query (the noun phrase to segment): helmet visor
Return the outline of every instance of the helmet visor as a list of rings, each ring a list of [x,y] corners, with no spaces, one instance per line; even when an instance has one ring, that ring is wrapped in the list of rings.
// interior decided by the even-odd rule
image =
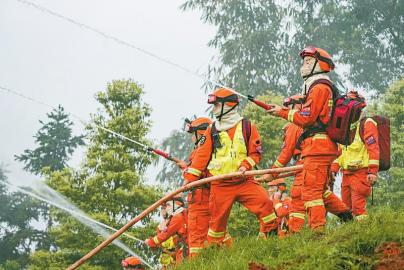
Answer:
[[[301,58],[303,58],[307,56],[313,57],[315,56],[317,52],[317,48],[313,46],[309,46],[305,47],[299,54]]]

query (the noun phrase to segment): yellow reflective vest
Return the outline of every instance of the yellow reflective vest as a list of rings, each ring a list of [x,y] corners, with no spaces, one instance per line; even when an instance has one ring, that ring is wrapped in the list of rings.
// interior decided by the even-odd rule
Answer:
[[[232,141],[227,131],[223,131],[219,132],[219,136],[222,147],[216,149],[216,152],[212,153],[212,157],[210,162],[207,168],[212,175],[218,175],[230,173],[238,171],[240,165],[247,157],[247,150],[245,141],[243,136],[242,127],[242,120],[237,125],[233,139]]]
[[[360,132],[360,125],[358,125],[356,131],[355,137],[353,143],[348,146],[342,146],[342,153],[337,160],[340,166],[345,170],[357,170],[363,168],[367,168],[369,165],[369,155],[364,142],[363,142],[359,132]],[[378,124],[372,119],[370,118],[365,121],[373,121],[376,126]]]

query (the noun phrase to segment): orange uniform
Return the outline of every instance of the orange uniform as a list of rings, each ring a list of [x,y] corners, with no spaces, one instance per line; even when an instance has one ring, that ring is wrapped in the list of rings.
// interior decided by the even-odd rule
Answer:
[[[343,177],[342,182],[342,198],[345,204],[351,209],[356,218],[366,217],[366,202],[367,198],[371,193],[371,186],[367,180],[368,174],[372,174],[377,175],[379,168],[379,160],[380,156],[379,147],[379,139],[377,127],[377,123],[370,118],[363,123],[363,136],[360,136],[358,128],[354,141],[351,145],[342,149],[343,152],[339,158],[332,163],[332,170],[335,174],[342,166]]]
[[[157,235],[146,240],[146,244],[150,246],[151,248],[155,248],[159,246],[168,239],[172,236],[178,237],[178,242],[176,253],[176,263],[181,262],[184,252],[186,253],[187,249],[183,247],[179,247],[180,245],[184,246],[188,246],[187,229],[187,212],[185,209],[179,213],[172,216],[167,224],[167,228],[163,231],[158,230]]]
[[[303,160],[300,159],[300,150],[296,149],[296,144],[303,131],[303,129],[292,123],[287,123],[284,128],[284,133],[282,150],[272,168],[277,168],[286,166],[292,158],[296,161],[296,165],[303,164]],[[303,176],[303,172],[297,172],[291,189],[291,197],[290,212],[288,225],[291,232],[299,232],[304,225],[305,219],[305,212],[304,202],[301,197],[302,195],[302,188],[304,181]],[[327,211],[338,216],[345,213],[349,210],[345,204],[331,191],[327,190],[323,195],[324,204]]]
[[[276,216],[273,209],[273,206],[265,189],[258,184],[251,176],[246,179],[232,179],[219,182],[212,182],[211,187],[210,203],[211,219],[208,234],[208,241],[211,243],[223,243],[227,233],[226,231],[228,219],[233,203],[238,201],[255,214],[259,218],[261,231],[263,234],[276,229]],[[196,152],[191,164],[184,173],[184,178],[188,181],[198,180],[202,172],[206,170],[212,159],[216,157],[214,152],[212,136],[212,125],[205,132],[205,141],[201,143]],[[240,162],[239,167],[244,166],[247,170],[251,170],[255,164],[258,164],[261,158],[261,140],[257,128],[251,123],[251,132],[249,142],[244,142],[248,154],[245,159]],[[231,148],[235,145],[241,145],[240,141],[235,142],[234,138],[239,132],[240,122],[228,130],[220,132],[223,136],[228,136],[228,140],[231,140],[231,145],[222,146],[226,148]],[[228,156],[229,159],[236,158],[239,153],[233,152],[232,157]],[[242,140],[238,134],[237,140]],[[229,164],[223,164],[224,167]]]
[[[283,237],[287,234],[288,228],[289,218],[292,200],[288,197],[284,197],[286,198],[274,198],[273,203],[276,214],[278,218],[278,235],[279,237]]]
[[[203,186],[194,189],[190,191],[187,198],[188,204],[188,229],[189,249],[189,253],[190,257],[196,256],[204,247],[208,232],[210,219],[209,202],[210,190],[209,186]],[[198,148],[196,148],[191,154],[189,158],[190,164]],[[201,179],[208,174],[204,173],[201,175]]]
[[[326,211],[323,199],[323,195],[327,188],[331,163],[337,157],[338,151],[337,144],[331,140],[325,132],[320,132],[304,139],[301,144],[301,155],[304,167],[301,178],[303,185],[301,189],[301,197],[304,202],[304,205],[308,214],[308,221],[309,225],[312,229],[326,225]],[[305,130],[317,126],[319,121],[326,125],[329,121],[333,103],[332,100],[332,91],[327,84],[319,83],[312,87],[306,95],[306,99],[300,110],[283,108],[279,111],[279,115],[283,118],[297,125]],[[292,191],[292,198],[295,195]]]

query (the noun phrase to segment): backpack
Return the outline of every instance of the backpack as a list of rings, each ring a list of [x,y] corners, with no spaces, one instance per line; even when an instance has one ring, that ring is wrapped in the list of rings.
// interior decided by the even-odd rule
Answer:
[[[243,136],[246,146],[247,152],[247,156],[248,154],[248,148],[251,135],[251,122],[247,119],[243,118],[242,121],[242,130]],[[213,146],[213,152],[216,153],[216,149],[221,148],[222,146],[220,142],[220,139],[218,130],[216,128],[214,123],[213,123],[211,131]]]
[[[351,98],[346,95],[341,95],[337,87],[328,80],[324,79],[319,79],[310,86],[309,91],[315,86],[320,83],[328,85],[332,91],[332,95],[333,105],[329,122],[326,124],[322,123],[318,118],[317,122],[317,126],[308,128],[303,132],[296,145],[297,149],[301,150],[300,145],[303,140],[320,132],[326,132],[330,139],[337,143],[344,145],[350,145],[354,140],[356,129],[362,110],[366,105],[363,99],[358,97],[356,98]]]
[[[390,168],[391,164],[390,147],[390,119],[386,117],[376,115],[371,117],[377,124],[378,135],[379,139],[379,150],[380,154],[379,161],[379,171],[386,171]],[[362,140],[365,144],[364,131],[364,124],[367,118],[361,120],[359,129],[359,133]]]

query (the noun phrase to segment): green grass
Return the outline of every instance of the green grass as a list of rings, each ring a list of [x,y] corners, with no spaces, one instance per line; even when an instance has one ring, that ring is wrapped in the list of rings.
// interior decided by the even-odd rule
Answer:
[[[378,258],[375,254],[376,247],[385,242],[392,241],[403,243],[404,235],[404,209],[377,208],[372,210],[368,220],[360,222],[353,222],[346,224],[339,224],[334,220],[330,220],[326,234],[321,236],[306,230],[299,234],[283,239],[271,238],[267,240],[260,240],[250,237],[242,237],[235,239],[233,247],[227,249],[209,248],[198,258],[184,262],[179,269],[247,269],[250,261],[261,263],[271,269],[372,269],[377,263]]]

